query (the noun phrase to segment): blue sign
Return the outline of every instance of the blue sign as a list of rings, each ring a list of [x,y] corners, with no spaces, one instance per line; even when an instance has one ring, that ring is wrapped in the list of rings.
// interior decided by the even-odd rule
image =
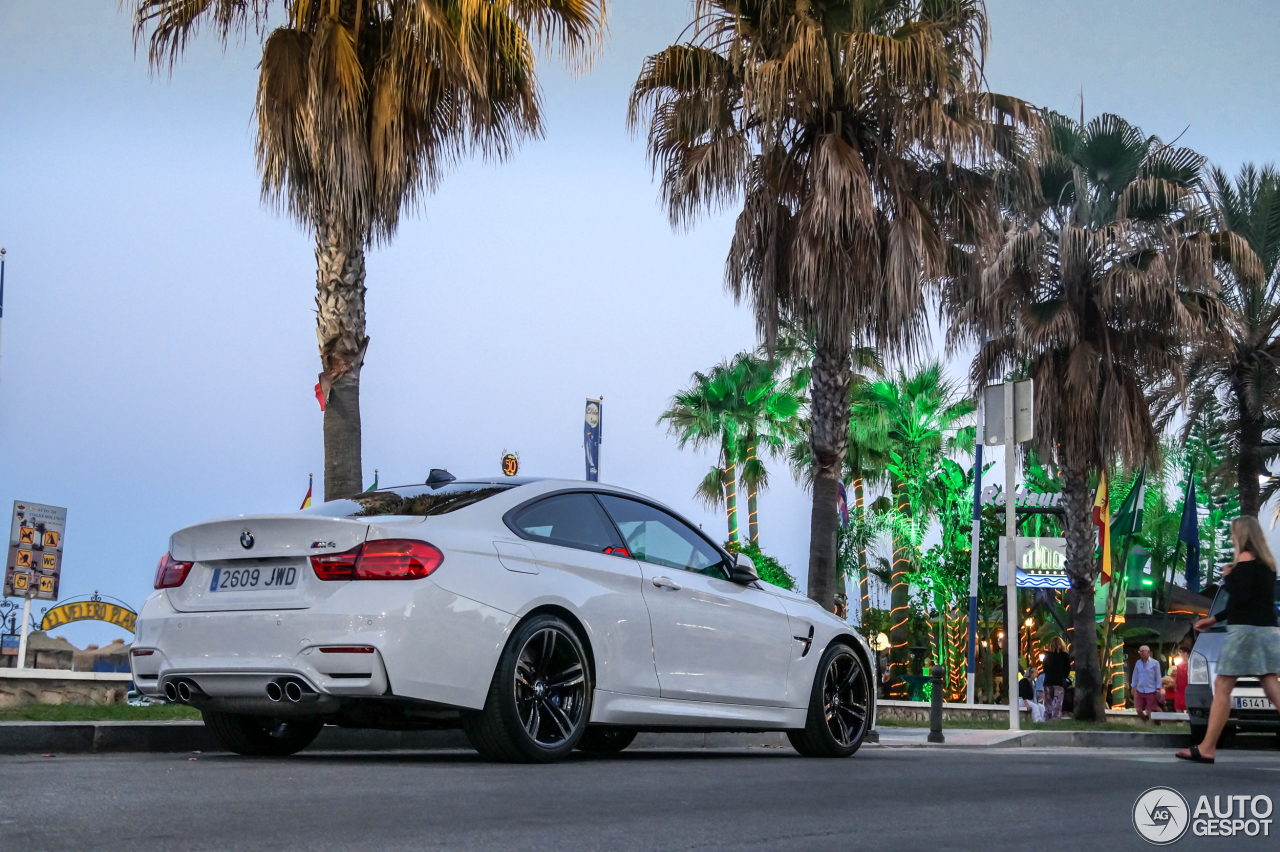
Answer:
[[[599,482],[599,447],[602,442],[602,399],[586,399],[584,426],[584,441],[586,476],[586,481]]]

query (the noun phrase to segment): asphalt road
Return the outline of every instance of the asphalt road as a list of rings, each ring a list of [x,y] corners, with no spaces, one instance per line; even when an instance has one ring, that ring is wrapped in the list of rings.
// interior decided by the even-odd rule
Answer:
[[[788,749],[639,751],[608,758],[582,757],[552,767],[486,764],[469,752],[304,754],[288,759],[255,760],[223,755],[0,757],[0,849],[10,852],[33,850],[378,850],[557,850],[894,850],[1020,850],[1118,850],[1151,848],[1135,834],[1130,815],[1137,796],[1153,785],[1170,785],[1194,804],[1198,795],[1267,794],[1280,805],[1280,752],[1229,752],[1214,766],[1185,765],[1166,752],[1124,750],[932,749],[867,746],[851,761],[803,759]],[[1174,849],[1264,849],[1276,847],[1275,830],[1270,838],[1183,838]]]

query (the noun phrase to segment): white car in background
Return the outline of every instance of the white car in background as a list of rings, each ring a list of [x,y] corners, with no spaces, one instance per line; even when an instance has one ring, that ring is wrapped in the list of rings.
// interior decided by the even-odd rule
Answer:
[[[435,469],[425,485],[378,490],[290,514],[242,516],[192,525],[173,534],[156,573],[155,592],[141,609],[131,659],[139,692],[195,706],[223,745],[244,755],[291,754],[311,744],[324,724],[393,729],[462,727],[473,746],[490,759],[550,762],[578,750],[620,752],[641,730],[784,731],[801,754],[849,757],[875,723],[873,654],[849,625],[802,596],[762,582],[748,558],[733,558],[678,514],[634,492],[595,483],[521,479],[459,481]]]

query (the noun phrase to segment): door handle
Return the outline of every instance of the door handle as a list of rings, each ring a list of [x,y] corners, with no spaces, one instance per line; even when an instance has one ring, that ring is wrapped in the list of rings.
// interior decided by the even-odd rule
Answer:
[[[672,590],[680,590],[681,586],[677,584],[669,578],[664,576],[654,577],[652,581],[653,585],[660,588],[665,587],[669,588]]]

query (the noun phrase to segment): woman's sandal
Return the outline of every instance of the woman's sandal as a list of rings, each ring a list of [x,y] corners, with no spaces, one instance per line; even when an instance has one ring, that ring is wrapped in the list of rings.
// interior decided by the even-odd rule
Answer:
[[[1211,764],[1215,762],[1214,758],[1206,758],[1201,755],[1198,746],[1193,745],[1189,749],[1189,754],[1184,755],[1180,752],[1175,753],[1176,758],[1193,762],[1202,763],[1207,763]]]

